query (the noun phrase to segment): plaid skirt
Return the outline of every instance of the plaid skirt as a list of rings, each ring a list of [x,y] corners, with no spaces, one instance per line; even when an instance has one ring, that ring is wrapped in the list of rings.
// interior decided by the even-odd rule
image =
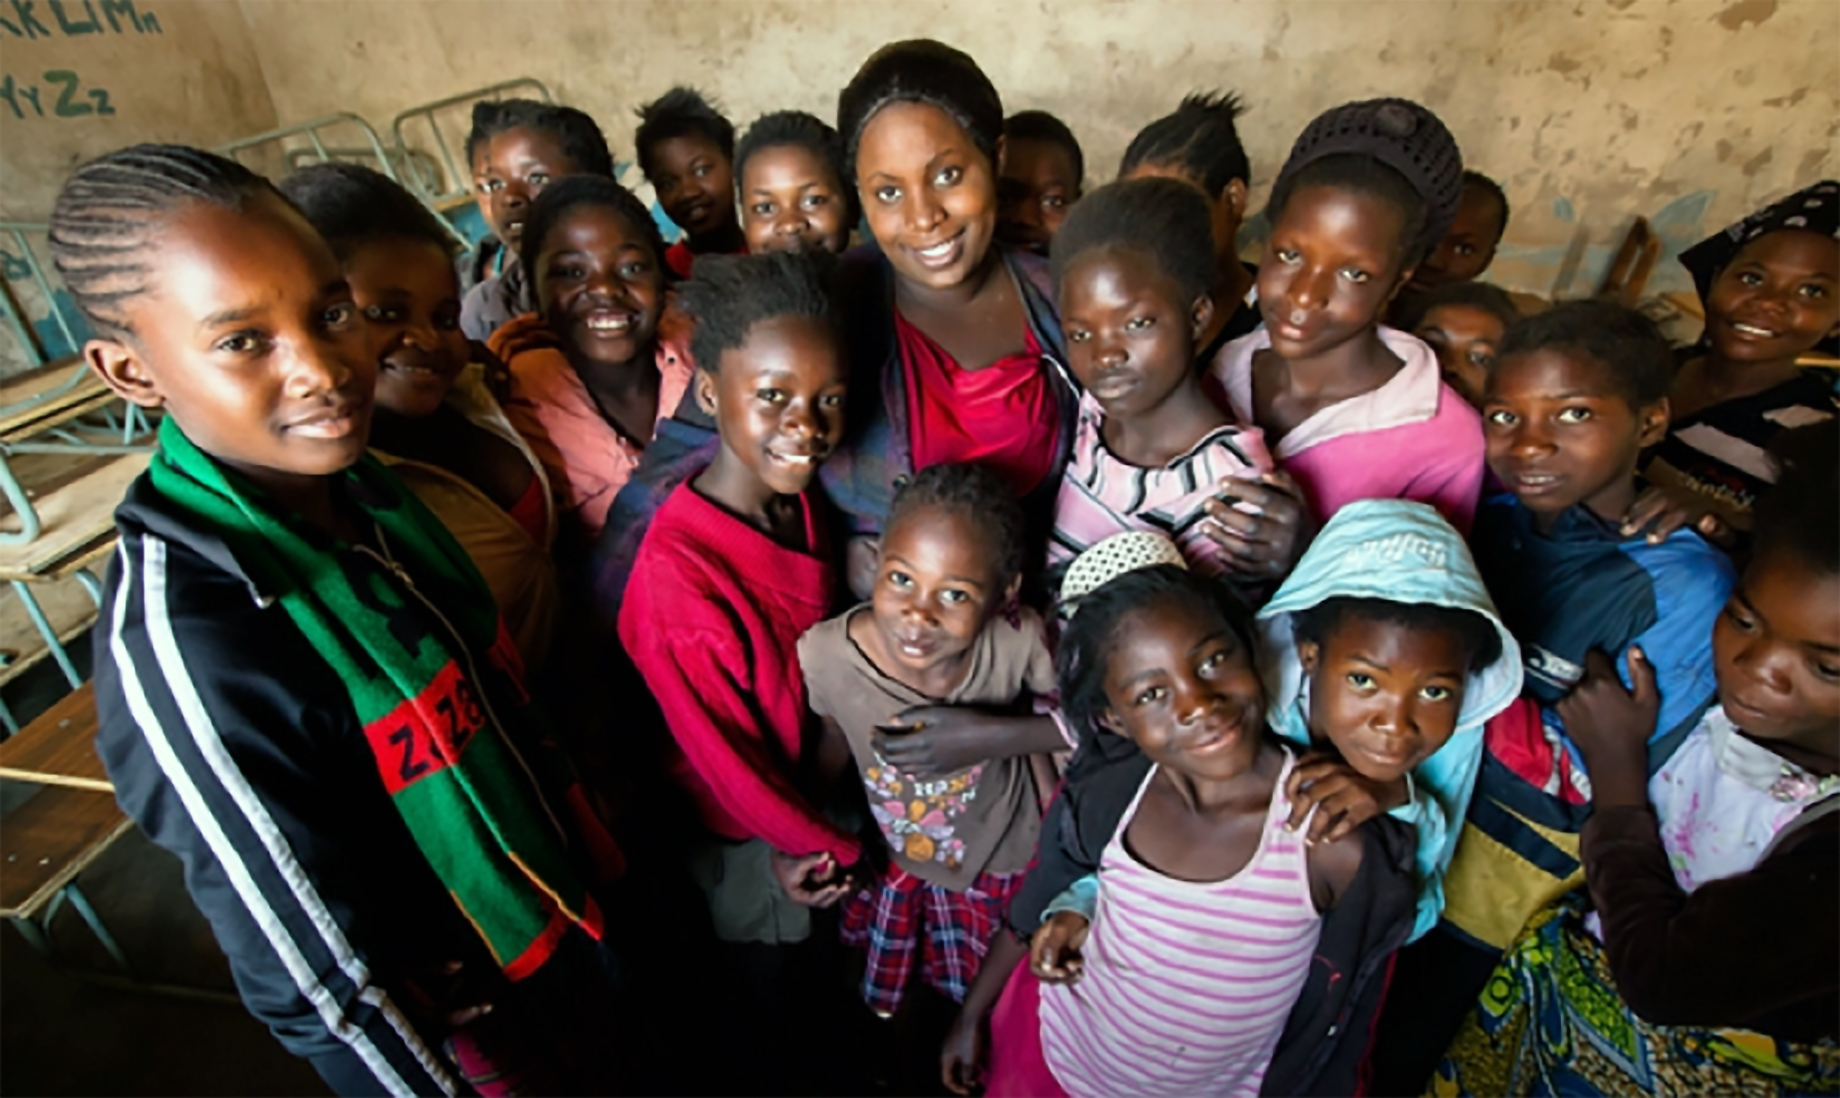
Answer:
[[[1026,873],[981,873],[965,891],[954,891],[928,882],[892,864],[879,882],[847,899],[842,914],[841,937],[845,944],[867,950],[861,994],[869,1007],[884,1018],[896,1013],[918,957],[924,978],[935,989],[961,1004],[997,931],[1002,927],[1009,901]]]

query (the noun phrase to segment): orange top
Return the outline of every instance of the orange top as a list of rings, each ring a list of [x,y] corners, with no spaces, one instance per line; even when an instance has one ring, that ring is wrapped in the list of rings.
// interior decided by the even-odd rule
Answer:
[[[609,422],[545,324],[536,314],[526,314],[497,329],[487,346],[509,366],[512,389],[504,410],[546,469],[561,514],[576,516],[590,539],[597,539],[615,495],[630,477],[643,451],[643,443],[634,444]],[[692,372],[682,337],[666,338],[663,322],[654,360],[661,376],[656,423],[671,416],[688,388]]]

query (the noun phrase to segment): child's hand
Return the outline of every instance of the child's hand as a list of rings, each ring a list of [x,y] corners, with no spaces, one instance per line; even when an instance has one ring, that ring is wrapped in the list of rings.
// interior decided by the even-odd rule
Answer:
[[[1699,499],[1689,494],[1653,485],[1642,492],[1624,515],[1620,533],[1627,538],[1647,530],[1646,540],[1651,544],[1659,544],[1680,528],[1690,527],[1714,544],[1729,547],[1735,543],[1735,533],[1728,524],[1715,514]]]
[[[1591,782],[1593,803],[1599,807],[1647,805],[1647,741],[1654,734],[1660,706],[1655,671],[1640,648],[1631,646],[1627,655],[1634,692],[1625,689],[1610,658],[1596,649],[1586,654],[1584,678],[1555,707],[1568,735],[1580,750]]]
[[[1204,505],[1204,510],[1213,521],[1202,525],[1203,532],[1226,553],[1229,570],[1244,578],[1278,580],[1288,574],[1310,540],[1301,490],[1286,473],[1269,473],[1254,481],[1235,478],[1223,479],[1218,486],[1218,496]]]
[[[1090,931],[1090,921],[1081,913],[1070,911],[1057,911],[1037,930],[1030,943],[1030,963],[1032,972],[1044,983],[1069,984],[1078,980],[1083,973],[1083,948]]]
[[[482,380],[488,390],[502,405],[510,402],[511,381],[509,369],[499,357],[488,350],[484,344],[478,341],[468,340],[470,357],[469,361],[481,363],[483,367]]]
[[[839,867],[829,853],[823,852],[797,857],[774,850],[771,854],[772,869],[780,886],[795,903],[814,908],[829,907],[848,895],[854,883],[850,874]]]
[[[1294,766],[1286,784],[1286,794],[1292,805],[1287,827],[1295,832],[1316,808],[1304,838],[1308,843],[1340,841],[1368,820],[1408,802],[1408,786],[1403,778],[1385,782],[1368,778],[1353,769],[1345,761],[1330,755],[1308,754]]]
[[[986,1049],[985,1025],[982,1015],[968,1009],[961,1009],[955,1016],[942,1045],[940,1064],[942,1084],[951,1092],[958,1095],[969,1095],[982,1084],[983,1066]]]
[[[903,711],[887,725],[876,729],[871,737],[875,750],[890,765],[917,778],[925,779],[942,777],[993,757],[993,730],[987,719],[990,715],[971,707],[945,706],[921,706]]]
[[[848,539],[845,548],[845,576],[847,585],[853,596],[860,600],[867,600],[872,597],[879,566],[879,539],[866,535],[855,535]]]
[[[493,1011],[493,1002],[461,960],[452,960],[419,975],[403,977],[406,991],[405,1004],[413,1015],[432,1024],[429,1028],[437,1031],[458,1029]]]

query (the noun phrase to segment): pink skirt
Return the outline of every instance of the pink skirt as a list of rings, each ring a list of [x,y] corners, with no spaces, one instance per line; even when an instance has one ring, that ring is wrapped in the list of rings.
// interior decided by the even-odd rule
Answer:
[[[1045,1061],[1039,1014],[1041,985],[1025,960],[1016,967],[993,1009],[990,1021],[989,1067],[985,1089],[986,1098],[1069,1098]]]

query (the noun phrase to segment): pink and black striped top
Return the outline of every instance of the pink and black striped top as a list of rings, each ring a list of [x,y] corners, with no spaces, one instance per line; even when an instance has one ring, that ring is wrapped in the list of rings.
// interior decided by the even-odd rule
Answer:
[[[1063,568],[1084,550],[1112,535],[1133,531],[1159,531],[1175,540],[1191,568],[1210,577],[1225,571],[1226,556],[1203,531],[1205,502],[1220,495],[1220,482],[1226,478],[1254,479],[1277,468],[1258,427],[1224,426],[1210,432],[1176,460],[1159,469],[1129,465],[1108,450],[1102,434],[1105,414],[1091,394],[1081,395],[1076,435],[1057,499],[1053,530],[1047,551],[1050,569]]]
[[[1156,771],[1147,778],[1101,857],[1099,903],[1085,951],[1085,975],[1073,985],[1045,985],[1041,992],[1040,1017],[1044,1057],[1054,1075],[1069,1095],[1257,1095],[1290,1011],[1305,984],[1322,923],[1312,898],[1303,839],[1283,827],[1290,808],[1282,791],[1295,759],[1287,750],[1259,847],[1244,869],[1220,882],[1189,882],[1168,877],[1140,863],[1124,846],[1123,835]]]

